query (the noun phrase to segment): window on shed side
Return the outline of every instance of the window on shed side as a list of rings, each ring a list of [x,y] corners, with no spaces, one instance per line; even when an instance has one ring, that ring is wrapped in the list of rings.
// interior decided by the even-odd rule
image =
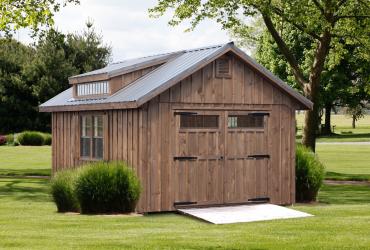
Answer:
[[[82,115],[81,118],[81,129],[80,152],[80,156],[85,159],[103,159],[103,149],[104,151],[103,144],[103,115]]]
[[[221,78],[231,78],[232,76],[232,66],[231,59],[228,57],[221,57],[215,61],[215,65],[216,77]]]

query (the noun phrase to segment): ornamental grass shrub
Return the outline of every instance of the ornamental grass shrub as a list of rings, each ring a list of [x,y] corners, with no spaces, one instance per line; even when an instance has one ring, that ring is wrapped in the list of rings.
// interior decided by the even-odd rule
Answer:
[[[58,212],[79,212],[79,204],[76,195],[75,188],[75,184],[79,174],[79,169],[74,169],[72,170],[64,170],[59,172],[52,178],[51,183],[51,193],[54,201],[57,207]]]
[[[25,131],[17,135],[17,140],[21,146],[22,145],[35,146],[39,146],[44,145],[44,136],[42,133],[34,131]]]
[[[81,213],[90,214],[113,213],[126,213],[134,211],[140,195],[141,189],[140,183],[134,172],[123,162],[96,162],[83,167],[76,182],[76,188],[75,186],[76,195],[80,205]]]
[[[324,166],[310,149],[304,146],[299,144],[296,150],[296,202],[306,202],[315,201],[319,190],[322,185],[324,177],[325,171]]]

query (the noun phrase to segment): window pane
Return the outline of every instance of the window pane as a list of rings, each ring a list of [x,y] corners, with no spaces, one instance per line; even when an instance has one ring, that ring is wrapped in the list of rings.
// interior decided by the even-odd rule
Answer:
[[[264,126],[264,116],[244,115],[233,115],[228,117],[228,128],[263,128]]]
[[[86,137],[87,137],[91,136],[91,132],[92,120],[91,116],[83,116],[82,119],[82,131],[81,136]]]
[[[92,139],[88,138],[81,138],[80,153],[82,157],[90,157],[91,153],[90,155],[90,140]]]
[[[103,137],[103,120],[102,116],[95,116],[94,119],[94,137]]]
[[[94,158],[101,159],[103,158],[103,138],[94,138],[93,141],[93,149],[94,147],[93,156]]]
[[[237,117],[235,116],[229,116],[228,119],[228,127],[231,128],[236,128],[237,126]]]
[[[219,127],[218,123],[218,119],[219,119],[218,115],[181,115],[180,118],[180,127],[183,128],[217,128]]]

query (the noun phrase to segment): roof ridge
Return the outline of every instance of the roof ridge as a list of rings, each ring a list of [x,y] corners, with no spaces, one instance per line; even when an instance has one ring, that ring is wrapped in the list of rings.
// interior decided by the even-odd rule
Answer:
[[[232,40],[231,42],[220,44],[213,45],[209,46],[205,46],[192,49],[185,50],[185,52],[190,52],[204,50],[209,49],[218,48],[228,45],[233,45],[234,43]]]
[[[230,44],[235,44],[232,42],[227,42],[229,43],[215,44],[217,45],[204,46],[191,49],[186,49],[169,52],[162,53],[149,55],[148,56],[136,57],[111,63],[111,64],[108,65],[113,65],[118,64],[129,61],[129,60],[133,60],[147,58],[158,56],[162,56],[166,55],[177,54],[183,52],[192,52],[201,50],[210,49],[218,47],[221,47]]]
[[[161,56],[169,55],[174,54],[180,53],[185,51],[184,50],[180,50],[178,51],[168,52],[164,53],[156,54],[146,56],[130,58],[128,59],[115,62],[112,63],[106,66],[113,65],[114,65],[126,62],[132,60],[142,59],[147,58]]]

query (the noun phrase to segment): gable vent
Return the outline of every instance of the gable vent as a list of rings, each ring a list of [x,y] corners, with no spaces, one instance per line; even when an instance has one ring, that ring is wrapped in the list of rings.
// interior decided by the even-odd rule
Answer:
[[[223,78],[230,78],[231,76],[231,60],[228,58],[221,58],[216,60],[216,77]]]

